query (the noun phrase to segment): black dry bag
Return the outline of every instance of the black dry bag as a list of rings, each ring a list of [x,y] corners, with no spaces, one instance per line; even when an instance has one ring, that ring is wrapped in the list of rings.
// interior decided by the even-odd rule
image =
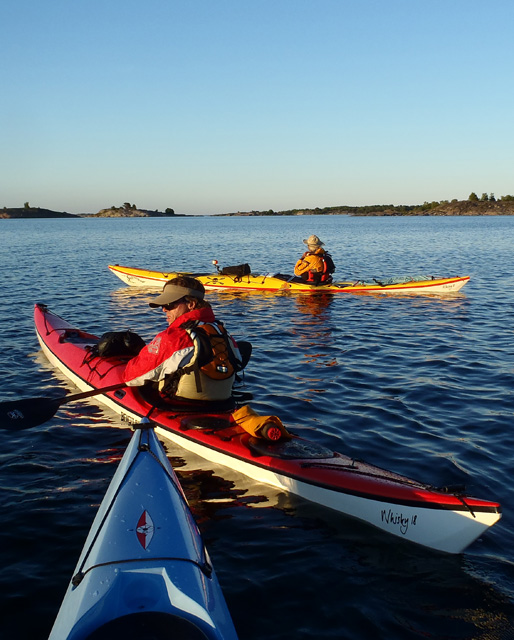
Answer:
[[[221,275],[232,275],[238,277],[240,277],[251,274],[251,269],[249,264],[245,263],[240,265],[232,266],[225,267],[221,269]]]
[[[128,330],[117,332],[106,332],[99,339],[98,344],[93,347],[93,355],[101,357],[126,356],[133,357],[137,355],[145,345],[144,340],[137,334]]]

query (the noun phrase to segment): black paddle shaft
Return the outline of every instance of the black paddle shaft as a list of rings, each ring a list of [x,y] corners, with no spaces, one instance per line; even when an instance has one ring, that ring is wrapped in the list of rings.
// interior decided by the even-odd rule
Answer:
[[[57,398],[40,397],[4,402],[0,403],[0,428],[16,431],[30,428],[44,423],[54,416],[61,405],[74,401],[90,397],[125,387],[126,383],[118,383],[118,384]]]

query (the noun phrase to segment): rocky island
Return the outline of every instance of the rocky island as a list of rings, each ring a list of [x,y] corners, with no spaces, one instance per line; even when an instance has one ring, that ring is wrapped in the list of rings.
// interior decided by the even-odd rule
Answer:
[[[0,219],[6,219],[10,218],[14,219],[18,219],[25,218],[23,219],[48,218],[76,218],[79,216],[63,212],[58,212],[38,207],[36,208],[13,208],[3,207],[0,211]]]
[[[175,214],[174,210],[169,208],[164,211],[140,209],[135,205],[128,203],[124,203],[121,207],[112,206],[93,214],[84,213],[78,214],[72,214],[65,212],[58,212],[38,207],[32,207],[26,202],[24,208],[11,208],[5,207],[0,210],[0,218],[33,218],[73,218],[96,217],[186,217],[186,214]]]
[[[120,207],[112,206],[109,208],[103,209],[95,214],[82,214],[81,217],[186,217],[186,214],[175,214],[174,209],[168,208],[163,212],[156,210],[141,209],[130,203],[125,203]]]

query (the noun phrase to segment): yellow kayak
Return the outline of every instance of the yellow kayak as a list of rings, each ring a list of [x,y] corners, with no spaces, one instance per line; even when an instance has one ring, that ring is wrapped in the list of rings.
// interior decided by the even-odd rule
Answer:
[[[186,275],[196,277],[205,286],[206,290],[226,290],[296,292],[330,292],[388,294],[449,294],[457,292],[469,281],[470,276],[459,277],[437,278],[432,277],[391,279],[371,282],[356,281],[352,282],[341,282],[315,286],[307,284],[300,279],[293,276],[278,274],[270,274],[262,275],[250,273],[242,276],[204,273],[164,272],[117,265],[108,265],[110,270],[126,284],[133,286],[161,289],[166,281],[180,275]]]

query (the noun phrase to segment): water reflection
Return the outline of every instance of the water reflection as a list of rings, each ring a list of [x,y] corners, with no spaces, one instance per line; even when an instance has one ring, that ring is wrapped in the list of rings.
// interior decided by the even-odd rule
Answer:
[[[157,289],[153,290],[143,289],[132,287],[124,287],[110,292],[111,308],[117,312],[122,311],[130,315],[140,312],[142,310],[149,311],[148,303],[161,292]]]
[[[275,304],[281,299],[290,297],[290,292],[274,291],[244,290],[234,290],[214,291],[210,290],[206,292],[206,297],[211,301],[226,302],[237,301],[250,302],[257,305],[261,304],[267,307],[271,304]]]
[[[175,458],[172,463],[196,521],[200,526],[204,523],[231,517],[227,510],[234,507],[247,507],[258,505],[269,506],[268,500],[265,495],[250,495],[246,489],[238,488],[234,482],[216,474],[210,469],[185,470],[179,467]],[[205,462],[204,467],[208,466]]]
[[[313,317],[320,321],[326,321],[330,319],[330,315],[329,310],[335,299],[335,294],[328,292],[323,293],[309,294],[306,295],[300,294],[295,297],[295,300],[298,311],[302,314]]]
[[[149,302],[153,298],[160,293],[160,289],[151,289],[135,287],[126,287],[128,286],[111,291],[110,294],[111,299],[121,305],[126,304],[129,308],[133,307],[135,303],[141,303],[141,301],[145,301]]]
[[[331,367],[339,364],[337,357],[337,352],[334,348],[334,331],[331,307],[336,297],[331,293],[323,293],[314,295],[300,295],[295,298],[297,313],[291,317],[292,331],[295,338],[294,343],[303,353],[302,362],[322,366],[327,366]]]
[[[218,510],[224,510],[229,507],[262,508],[278,507],[286,510],[295,504],[295,497],[278,489],[256,481],[227,467],[218,465],[182,448],[167,439],[163,444],[168,457],[183,487],[194,514],[204,516],[209,512],[209,518],[219,518]]]

